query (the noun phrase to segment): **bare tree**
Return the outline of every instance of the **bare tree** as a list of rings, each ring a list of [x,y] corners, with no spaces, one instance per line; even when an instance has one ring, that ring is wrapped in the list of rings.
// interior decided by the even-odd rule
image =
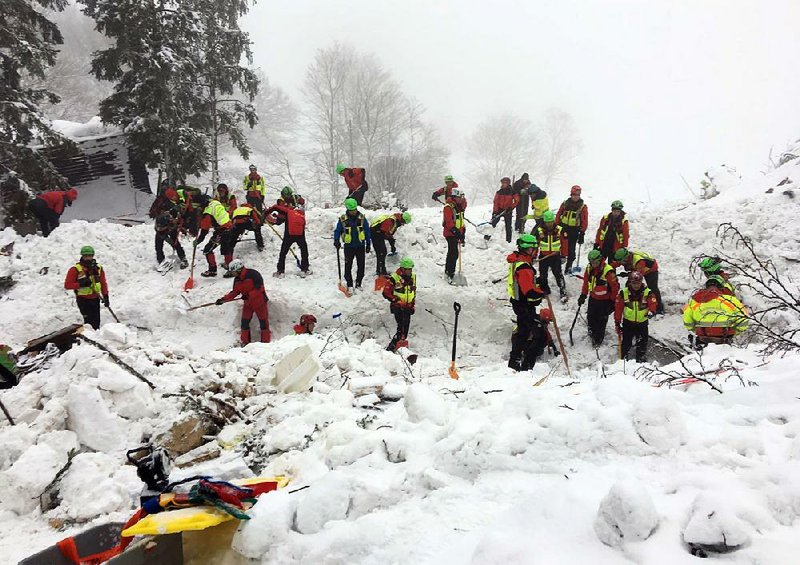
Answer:
[[[559,109],[552,108],[547,111],[542,124],[539,129],[539,135],[541,156],[538,175],[546,187],[567,173],[582,150],[582,143],[577,128],[571,115]]]
[[[511,176],[516,171],[535,171],[539,169],[540,145],[533,124],[529,121],[512,114],[502,114],[491,116],[479,124],[467,143],[467,154],[473,166],[467,175],[473,189],[472,200],[483,200],[489,198],[499,185],[499,180],[504,176]]]

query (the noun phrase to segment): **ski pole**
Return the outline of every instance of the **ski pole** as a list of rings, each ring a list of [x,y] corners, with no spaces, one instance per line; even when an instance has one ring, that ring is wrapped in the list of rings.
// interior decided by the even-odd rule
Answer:
[[[448,373],[452,379],[459,379],[459,376],[456,370],[455,365],[457,341],[458,320],[461,309],[461,305],[457,302],[453,302],[453,306],[455,315],[453,334],[453,342],[452,347],[451,362]]]
[[[579,305],[572,323],[569,332],[570,342],[571,346],[574,346],[573,334],[573,330],[575,326],[580,312],[581,306],[582,305]]]
[[[571,377],[571,373],[566,352],[561,336],[560,331],[555,314],[555,310],[553,308],[548,294],[546,300],[552,316],[556,335],[564,362],[567,370],[568,376]]]

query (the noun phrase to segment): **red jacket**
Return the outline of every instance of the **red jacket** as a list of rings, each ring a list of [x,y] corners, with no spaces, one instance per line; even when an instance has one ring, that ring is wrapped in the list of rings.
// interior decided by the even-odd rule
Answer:
[[[647,275],[658,271],[658,265],[657,260],[653,259],[643,258],[637,261],[635,265],[632,263],[634,252],[630,252],[623,262],[613,261],[610,262],[611,266],[615,268],[623,267],[626,272],[638,271],[643,275]]]
[[[597,231],[596,236],[595,245],[602,250],[603,243],[613,229],[615,237],[612,253],[623,247],[627,249],[629,241],[629,224],[623,211],[617,222],[613,222],[613,219],[610,213],[603,216]]]
[[[225,302],[234,301],[240,294],[249,306],[257,307],[265,304],[268,300],[265,289],[262,275],[257,271],[253,269],[243,268],[241,272],[234,278],[232,290],[221,298]]]
[[[99,281],[101,288],[101,292],[102,296],[107,296],[109,292],[105,276],[105,272],[99,265],[94,269],[88,269],[84,266],[84,274],[87,274],[92,282]],[[69,290],[78,291],[81,287],[78,280],[79,278],[77,266],[74,266],[69,269],[65,279],[64,288]],[[96,299],[101,297],[95,292],[91,292],[90,294],[82,295],[82,298],[91,299]],[[97,273],[99,269],[99,278]]]
[[[303,210],[286,205],[282,205],[276,204],[267,209],[265,213],[268,222],[273,223],[280,221],[286,221],[286,233],[291,236],[300,236],[304,235],[305,225],[305,213]],[[272,217],[273,212],[277,217]]]
[[[538,285],[536,278],[536,271],[532,265],[533,255],[528,255],[515,251],[507,256],[507,262],[511,264],[519,262],[523,262],[526,264],[516,267],[513,273],[514,281],[518,287],[519,291],[519,298],[535,304],[540,303],[545,294]]]
[[[502,187],[496,192],[494,198],[492,215],[496,216],[504,212],[510,212],[515,209],[519,201],[519,195],[514,192],[512,186]]]
[[[581,295],[589,295],[592,299],[599,300],[615,301],[620,289],[618,280],[615,273],[614,269],[602,261],[596,269],[592,269],[591,264],[587,265],[584,274]],[[606,266],[609,267],[607,272],[603,274]]]
[[[369,188],[365,180],[365,168],[346,168],[342,173],[350,195],[351,194],[363,186],[365,191]]]
[[[60,216],[64,211],[66,205],[71,205],[71,202],[76,199],[72,196],[73,191],[76,197],[77,193],[74,188],[69,191],[63,191],[59,190],[53,191],[48,191],[40,194],[36,197],[42,200],[47,204],[47,207]]]
[[[565,228],[572,227],[568,223],[567,216],[570,215],[569,212],[575,212],[577,222],[576,226],[580,233],[585,233],[588,225],[588,208],[580,198],[576,203],[570,198],[561,203],[556,216],[556,224]],[[564,223],[561,222],[563,218]]]
[[[657,300],[654,293],[650,292],[646,299],[643,298],[644,291],[646,287],[642,286],[639,293],[635,293],[632,288],[628,284],[629,298],[633,301],[638,301],[640,304],[640,308],[645,306],[650,313],[655,314],[657,309]],[[622,321],[625,304],[622,291],[620,291],[617,296],[615,303],[614,321],[618,326]]]
[[[227,223],[220,225],[217,224],[213,216],[214,215],[203,213],[200,220],[199,227],[201,231],[206,232],[213,228],[223,231],[228,230],[232,228],[232,222],[229,220]]]
[[[433,196],[433,197],[437,199],[441,197],[442,196],[449,196],[449,191],[447,187],[445,186],[446,187],[441,187],[434,191]],[[458,188],[458,184],[455,182],[453,182],[453,187],[451,188]]]
[[[401,225],[406,225],[402,223],[402,213],[395,213],[392,218],[388,218],[384,220],[377,226],[371,226],[371,230],[374,234],[376,232],[381,234],[386,240],[393,240],[397,229]]]
[[[465,221],[463,215],[463,211],[466,206],[466,201],[462,198],[458,199],[448,198],[447,203],[443,209],[443,233],[444,237],[454,237],[457,231],[462,237],[465,233]],[[463,201],[463,209],[461,205],[459,201]]]

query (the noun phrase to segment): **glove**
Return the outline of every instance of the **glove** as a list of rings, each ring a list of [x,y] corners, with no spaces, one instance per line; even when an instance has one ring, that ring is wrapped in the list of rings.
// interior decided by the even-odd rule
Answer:
[[[437,201],[439,200],[438,196],[436,192],[435,191],[432,195],[432,200]]]
[[[593,245],[593,249],[598,250],[599,252],[600,248],[596,243]]]
[[[655,313],[648,311],[648,313],[646,315],[647,319],[650,319],[654,317],[655,315]]]
[[[80,287],[82,288],[86,288],[91,287],[91,280],[87,277],[82,277],[77,279],[77,283],[78,282]]]
[[[338,249],[341,247],[341,243],[339,239],[335,239],[334,242],[334,247]]]
[[[367,244],[365,249],[366,253],[371,253],[371,248],[369,244]]]
[[[553,344],[552,346],[551,344],[551,348],[553,356],[558,357],[560,354],[560,352],[557,347]]]
[[[694,344],[694,338],[695,338],[694,334],[689,333],[687,336],[688,341],[691,347],[692,346],[693,348]]]
[[[577,301],[579,306],[581,306],[585,303],[587,296],[582,294],[582,295],[579,296],[578,301]]]
[[[215,301],[216,306],[217,305],[222,305],[224,302],[223,298],[220,298]]]
[[[102,298],[102,300],[103,304],[107,307],[110,307],[110,300],[108,295],[104,295]]]
[[[618,278],[626,278],[629,276],[629,272],[622,272],[617,275]]]
[[[580,232],[577,239],[577,243],[579,244],[583,244],[584,242],[584,235],[586,235],[582,232]]]

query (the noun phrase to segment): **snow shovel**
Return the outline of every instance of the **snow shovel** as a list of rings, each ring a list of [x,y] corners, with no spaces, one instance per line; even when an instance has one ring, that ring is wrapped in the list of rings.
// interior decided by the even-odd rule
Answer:
[[[467,281],[466,277],[462,273],[462,244],[463,243],[459,242],[458,253],[458,272],[454,274],[452,280],[451,284],[458,286],[467,286]]]
[[[186,308],[186,312],[187,312],[207,307],[214,305],[216,305],[216,301],[212,302],[206,303],[200,305],[194,306],[187,309]]]
[[[190,271],[190,275],[185,283],[184,287],[184,291],[188,291],[194,288],[194,280],[193,276],[195,264],[196,253],[197,245],[194,245],[193,249],[191,265]]]
[[[337,258],[338,278],[339,276],[338,284],[338,288],[345,296],[350,297],[351,295],[347,289],[344,285],[342,281],[341,255],[341,248],[336,246],[337,254]]]
[[[453,333],[453,339],[451,359],[451,363],[448,372],[450,377],[456,380],[460,378],[456,370],[455,365],[456,354],[458,322],[459,314],[461,310],[461,306],[458,302],[454,302],[453,306],[455,313],[455,319]]]
[[[580,273],[583,269],[580,265],[580,261],[582,246],[580,243],[579,247],[575,266],[571,268],[571,274],[576,274]]]
[[[555,311],[552,306],[549,296],[546,296],[547,303],[551,313],[553,319],[553,323],[557,339],[561,353],[563,359],[567,370],[568,376],[572,377],[566,353],[560,333],[560,331],[555,314]]]
[[[104,305],[106,308],[111,314],[116,323],[120,323],[120,320],[110,306],[104,303]]]

